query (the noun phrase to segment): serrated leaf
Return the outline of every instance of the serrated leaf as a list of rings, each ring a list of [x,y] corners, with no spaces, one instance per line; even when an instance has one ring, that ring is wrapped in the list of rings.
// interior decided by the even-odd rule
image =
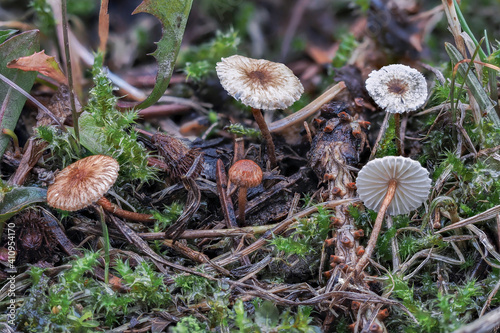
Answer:
[[[10,69],[5,66],[12,60],[37,52],[39,48],[39,30],[31,30],[18,35],[9,39],[0,45],[0,73],[14,82],[26,91],[30,90],[36,77],[36,72],[24,72],[17,69]],[[4,128],[14,130],[21,112],[26,100],[24,96],[4,82],[0,80],[0,130]],[[9,138],[4,135],[0,135],[0,156],[2,156],[9,142]]]
[[[185,28],[192,4],[192,0],[172,0],[168,1],[162,0],[143,0],[143,2],[136,8],[132,14],[136,14],[142,12],[151,14],[160,20],[162,27],[162,37],[157,44],[157,50],[151,54],[156,58],[158,65],[158,71],[155,85],[151,93],[145,100],[135,107],[135,109],[143,109],[154,104],[164,93],[168,86],[175,64],[184,33]]]
[[[45,189],[34,187],[17,187],[6,193],[3,199],[0,203],[0,223],[4,222],[8,219],[16,214],[28,206],[34,203],[45,202],[46,200],[46,194],[47,190]]]

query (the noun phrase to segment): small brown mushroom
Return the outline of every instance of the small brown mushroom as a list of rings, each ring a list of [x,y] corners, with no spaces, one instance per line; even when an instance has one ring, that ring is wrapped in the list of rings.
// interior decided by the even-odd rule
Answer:
[[[256,187],[262,182],[263,174],[261,168],[254,162],[250,160],[242,159],[233,164],[229,170],[229,181],[233,184],[239,187],[238,198],[238,204],[240,227],[245,227],[245,210],[247,198],[247,192],[248,188]]]

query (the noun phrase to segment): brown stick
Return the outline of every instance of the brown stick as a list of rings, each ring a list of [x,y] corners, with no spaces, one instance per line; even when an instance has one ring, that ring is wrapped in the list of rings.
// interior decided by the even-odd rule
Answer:
[[[365,253],[359,260],[357,264],[355,269],[357,274],[361,273],[371,256],[376,245],[377,240],[381,230],[383,220],[386,212],[395,194],[397,186],[397,181],[393,179],[390,180],[387,192],[381,205],[374,225],[372,230],[368,244],[365,249]]]
[[[259,226],[255,226],[240,228],[223,229],[193,230],[185,230],[179,235],[178,239],[187,239],[208,238],[227,237],[231,237],[252,236],[262,234],[271,229],[272,229],[279,224],[273,224],[269,225]],[[152,233],[140,233],[139,236],[143,239],[148,241],[157,240],[165,240],[165,232],[154,232]]]
[[[114,204],[104,197],[101,197],[97,202],[104,210],[117,216],[125,219],[132,220],[145,223],[150,223],[155,221],[152,215],[148,214],[143,214],[124,210]]]
[[[342,81],[330,88],[306,106],[300,110],[284,118],[269,124],[269,128],[271,132],[280,132],[286,129],[291,126],[301,123],[308,118],[312,116],[320,109],[323,104],[327,103],[343,91],[346,87],[345,83]]]
[[[252,108],[252,113],[266,142],[268,153],[271,164],[272,169],[276,167],[277,163],[275,151],[275,147],[273,142],[271,134],[262,114],[262,112],[258,109]]]
[[[238,228],[232,202],[231,197],[227,195],[227,178],[222,160],[218,159],[216,163],[216,173],[217,189],[219,197],[221,203],[222,211],[224,215],[227,228]]]
[[[244,158],[245,153],[244,138],[240,137],[238,137],[234,139],[234,151],[233,164],[240,160]]]

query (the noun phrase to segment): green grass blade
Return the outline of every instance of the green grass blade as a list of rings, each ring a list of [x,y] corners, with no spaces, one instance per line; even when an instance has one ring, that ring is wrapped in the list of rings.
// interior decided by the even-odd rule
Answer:
[[[35,80],[37,72],[26,72],[16,69],[11,69],[6,67],[7,63],[15,59],[33,54],[39,50],[39,34],[38,30],[31,30],[11,38],[0,44],[0,73],[18,85],[24,90],[29,92]],[[23,107],[26,101],[26,97],[4,82],[0,80],[0,131],[4,128],[14,131]],[[2,156],[9,142],[9,137],[4,135],[0,135],[0,156]]]
[[[496,113],[495,106],[484,89],[482,85],[472,71],[467,73],[468,65],[464,63],[458,66],[458,72],[461,76],[465,78],[465,82],[470,90],[473,96],[478,103],[482,111],[487,114],[488,118],[492,121],[495,127],[500,127],[500,119]],[[453,64],[455,64],[464,59],[456,47],[449,43],[445,43],[445,48]]]

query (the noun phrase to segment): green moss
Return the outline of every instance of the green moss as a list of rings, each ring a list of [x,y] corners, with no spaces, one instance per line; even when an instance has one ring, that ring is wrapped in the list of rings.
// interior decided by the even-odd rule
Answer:
[[[252,128],[246,127],[239,123],[235,123],[230,125],[226,127],[226,130],[230,133],[234,134],[238,136],[247,136],[253,138],[260,138],[262,133],[258,130]]]
[[[324,241],[327,237],[330,230],[330,213],[321,207],[317,213],[306,219],[300,219],[292,234],[285,236],[276,236],[270,243],[275,246],[277,251],[282,251],[287,255],[295,254],[304,257],[315,253],[319,253]]]
[[[448,285],[448,293],[444,293],[438,290],[436,282],[432,280],[428,273],[422,281],[424,284],[424,288],[410,286],[414,283],[396,276],[391,276],[389,288],[392,290],[392,295],[401,301],[404,306],[417,318],[418,326],[414,323],[401,311],[396,309],[395,314],[388,319],[387,325],[388,331],[409,332],[427,332],[431,333],[438,332],[452,332],[462,326],[471,315],[477,312],[480,308],[477,303],[482,292],[480,286],[473,280],[460,285],[452,283]]]
[[[196,47],[192,47],[180,54],[178,62],[187,76],[187,77],[196,82],[200,82],[211,75],[215,75],[215,69],[216,63],[220,61],[222,57],[228,57],[236,53],[240,40],[238,33],[231,29],[225,33],[217,31],[215,38],[209,42]]]
[[[376,157],[379,158],[386,156],[394,156],[397,154],[397,150],[395,142],[395,124],[394,117],[392,114],[389,118],[389,124],[387,129],[382,139],[379,143],[378,149],[376,153]]]
[[[97,55],[92,71],[94,86],[90,92],[90,99],[85,109],[87,113],[83,114],[80,119],[81,144],[94,154],[105,154],[114,157],[120,163],[120,170],[121,182],[126,182],[137,180],[144,182],[154,179],[156,170],[147,165],[149,152],[137,141],[137,133],[131,128],[138,116],[136,112],[132,111],[120,112],[116,106],[117,98],[113,94],[114,89],[111,83],[102,67],[102,55]]]

